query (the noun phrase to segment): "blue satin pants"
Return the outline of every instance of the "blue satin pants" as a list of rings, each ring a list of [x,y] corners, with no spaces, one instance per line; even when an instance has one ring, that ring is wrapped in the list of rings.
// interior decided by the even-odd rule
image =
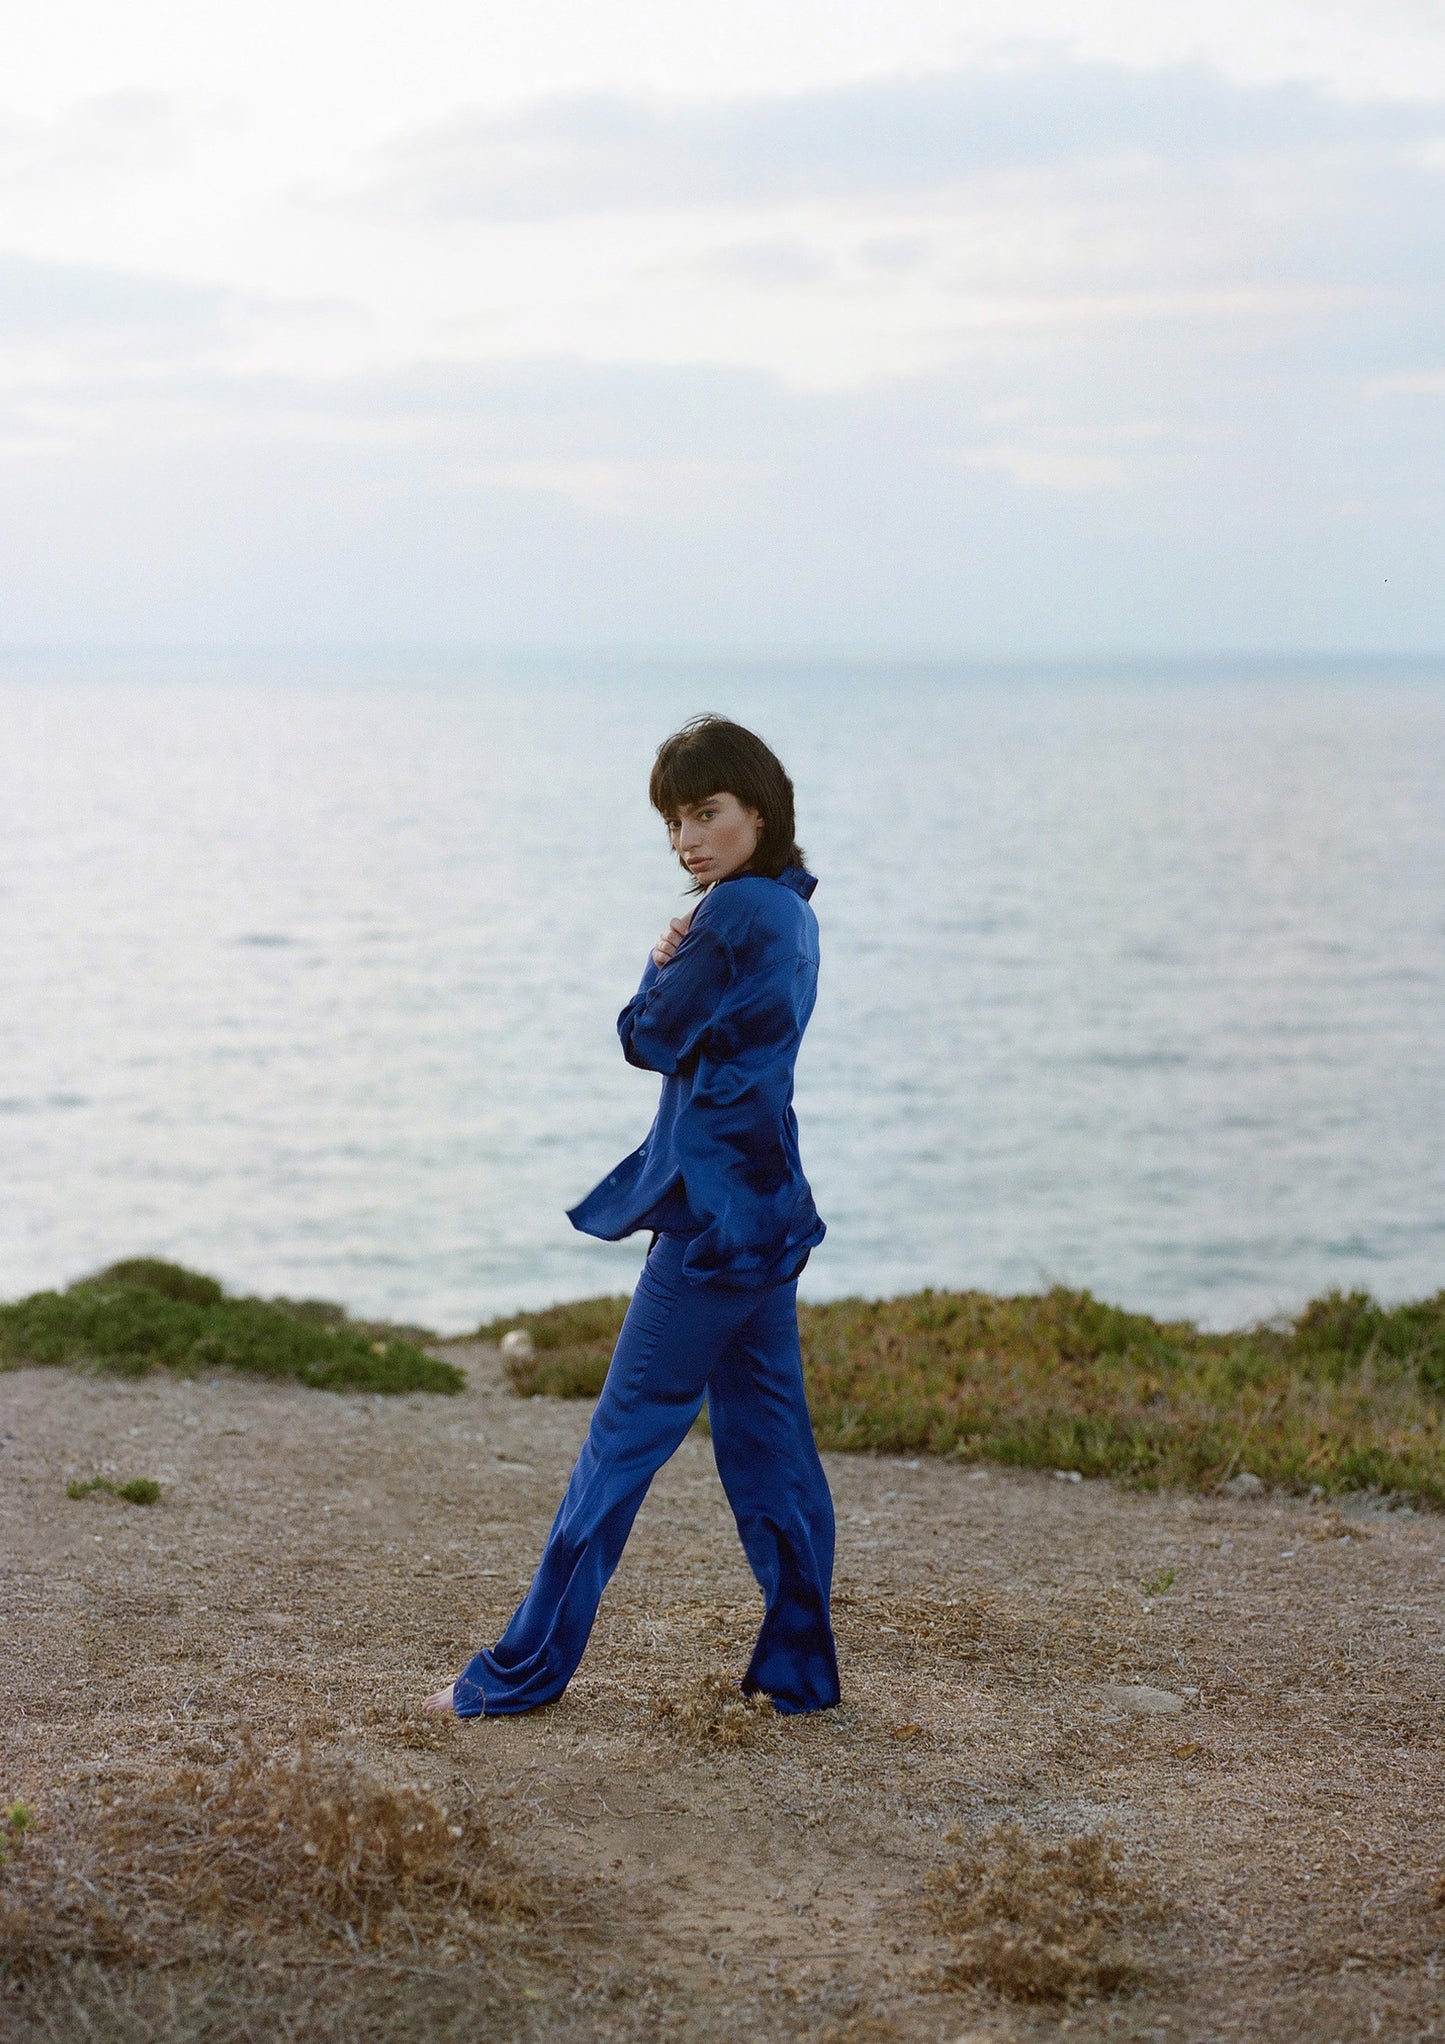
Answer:
[[[459,1717],[525,1712],[559,1697],[581,1660],[598,1607],[652,1478],[685,1438],[706,1398],[718,1471],[766,1605],[761,1630],[741,1686],[744,1693],[764,1692],[787,1714],[835,1706],[840,1690],[828,1608],[835,1538],[833,1508],[805,1403],[796,1317],[796,1279],[761,1293],[728,1290],[682,1277],[685,1238],[659,1235],[639,1279],[590,1428],[530,1588],[496,1645],[477,1654],[454,1684],[454,1707]]]

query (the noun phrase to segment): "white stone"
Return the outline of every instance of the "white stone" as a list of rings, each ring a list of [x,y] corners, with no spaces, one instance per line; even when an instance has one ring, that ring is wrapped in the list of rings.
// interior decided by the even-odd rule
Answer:
[[[1131,1713],[1141,1715],[1178,1713],[1186,1708],[1186,1700],[1179,1695],[1145,1685],[1128,1685],[1110,1684],[1101,1686],[1100,1694],[1107,1703]]]
[[[1259,1476],[1249,1471],[1241,1471],[1220,1487],[1224,1494],[1238,1498],[1258,1497],[1264,1493],[1267,1486]]]
[[[516,1328],[509,1331],[502,1336],[499,1346],[501,1354],[507,1357],[522,1360],[529,1360],[535,1355],[535,1345],[532,1335],[526,1329]]]

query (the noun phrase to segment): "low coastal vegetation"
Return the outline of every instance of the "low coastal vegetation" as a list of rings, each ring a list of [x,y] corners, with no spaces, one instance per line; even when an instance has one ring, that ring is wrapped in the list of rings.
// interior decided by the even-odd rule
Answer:
[[[1272,1485],[1333,1494],[1363,1489],[1445,1506],[1445,1291],[1420,1302],[1385,1308],[1366,1293],[1331,1293],[1312,1302],[1291,1322],[1228,1333],[1205,1333],[1189,1322],[1163,1322],[1102,1303],[1087,1292],[1057,1287],[1044,1294],[1013,1297],[931,1290],[888,1301],[847,1300],[799,1307],[805,1374],[818,1442],[829,1449],[933,1454],[1121,1478],[1141,1485],[1182,1484],[1207,1490],[1247,1472]],[[497,1320],[478,1330],[484,1340],[521,1327],[532,1336],[533,1354],[507,1358],[511,1382],[522,1395],[596,1396],[628,1301],[604,1297]]]
[[[100,1496],[109,1496],[131,1504],[148,1506],[160,1502],[161,1488],[158,1482],[149,1478],[135,1478],[119,1483],[104,1477],[95,1477],[87,1480],[73,1480],[67,1485],[66,1496],[74,1501]]]
[[[353,1320],[340,1307],[325,1302],[231,1297],[215,1279],[158,1259],[138,1258],[118,1263],[61,1291],[44,1291],[0,1307],[0,1369],[38,1365],[77,1365],[135,1377],[161,1367],[184,1375],[219,1366],[274,1378],[292,1378],[315,1388],[395,1393],[422,1390],[447,1393],[461,1390],[465,1378],[452,1364],[426,1353],[415,1338],[420,1332]]]

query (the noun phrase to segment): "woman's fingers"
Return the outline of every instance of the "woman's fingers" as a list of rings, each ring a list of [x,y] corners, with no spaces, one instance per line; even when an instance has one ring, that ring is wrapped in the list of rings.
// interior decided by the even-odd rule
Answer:
[[[670,961],[689,929],[693,912],[689,910],[671,919],[667,928],[660,936],[652,951],[652,959],[660,967]]]

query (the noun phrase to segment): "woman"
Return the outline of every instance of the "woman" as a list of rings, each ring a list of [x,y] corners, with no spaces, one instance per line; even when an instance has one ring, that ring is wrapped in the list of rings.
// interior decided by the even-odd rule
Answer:
[[[829,1612],[835,1521],[804,1398],[796,1315],[796,1279],[824,1231],[800,1165],[792,1097],[794,1061],[815,997],[819,937],[809,899],[816,885],[794,840],[793,786],[771,749],[744,727],[711,715],[694,720],[659,748],[648,792],[701,902],[669,924],[617,1026],[628,1062],[664,1076],[659,1110],[649,1137],[569,1214],[578,1229],[611,1241],[645,1228],[654,1235],[589,1431],[530,1589],[500,1639],[424,1707],[465,1717],[523,1712],[556,1699],[579,1664],[603,1592],[653,1476],[686,1436],[706,1398],[717,1466],[766,1606],[761,1631],[741,1686],[790,1714],[834,1706],[840,1696]]]

